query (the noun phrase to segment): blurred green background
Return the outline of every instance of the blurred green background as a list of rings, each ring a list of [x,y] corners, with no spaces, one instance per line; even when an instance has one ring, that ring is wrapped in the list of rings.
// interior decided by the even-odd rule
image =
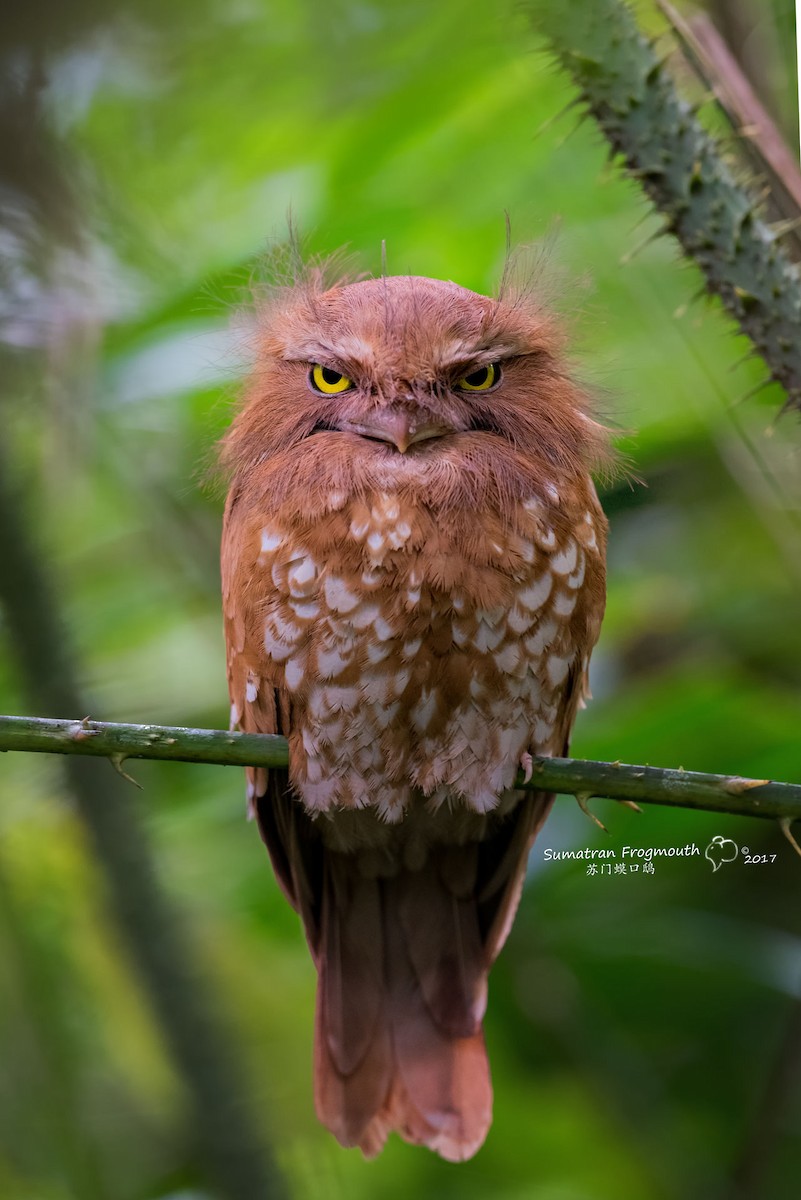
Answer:
[[[266,251],[285,240],[289,209],[310,254],[349,247],[360,270],[378,272],[384,239],[389,273],[432,275],[491,292],[503,270],[506,209],[516,244],[545,240],[556,300],[572,326],[578,367],[598,390],[630,470],[602,493],[611,521],[609,611],[593,667],[594,700],[575,728],[575,755],[798,781],[801,714],[801,495],[798,424],[775,387],[750,395],[766,374],[714,303],[696,298],[701,280],[667,238],[649,242],[659,223],[613,165],[594,127],[562,112],[572,97],[513,0],[235,0],[54,4],[34,0],[6,18],[0,287],[0,435],[74,643],[95,719],[224,727],[228,716],[216,566],[222,497],[204,482],[248,360],[248,292]],[[255,829],[244,822],[244,784],[238,769],[137,763],[138,807],[162,882],[187,918],[192,953],[242,1062],[235,1107],[251,1111],[295,1198],[498,1197],[508,1200],[654,1200],[701,1197],[783,1200],[797,1196],[801,1140],[801,863],[773,824],[648,807],[642,815],[596,800],[606,836],[563,797],[534,850],[519,919],[493,976],[486,1029],[495,1083],[495,1122],[485,1147],[469,1165],[451,1166],[394,1138],[375,1163],[340,1148],[315,1121],[310,1087],[314,975],[297,919],[280,896]],[[198,1200],[218,1195],[189,1145],[185,1091],[108,910],[105,883],[54,759],[9,753],[0,764],[0,1197],[4,1200]],[[718,0],[712,5],[786,133],[797,144],[792,0]],[[545,862],[544,848],[705,845],[716,833],[773,856],[773,864],[712,866],[701,857],[657,863],[653,874],[588,876],[582,862]],[[0,710],[31,712],[0,615]],[[636,7],[650,32],[665,30],[654,4]]]

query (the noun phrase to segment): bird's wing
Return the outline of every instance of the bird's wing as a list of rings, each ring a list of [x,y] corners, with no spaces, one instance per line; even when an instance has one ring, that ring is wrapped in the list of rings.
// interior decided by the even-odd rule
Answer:
[[[254,563],[257,552],[247,542],[259,536],[238,506],[238,493],[232,490],[226,509],[223,533],[222,566],[223,609],[232,728],[251,733],[290,735],[292,717],[289,693],[266,675],[260,628],[264,620],[255,581],[237,578],[243,564]],[[322,874],[320,845],[302,805],[292,802],[288,768],[246,768],[249,815],[256,817],[262,838],[267,846],[278,882],[291,905],[300,913],[313,954],[319,942],[319,898]]]

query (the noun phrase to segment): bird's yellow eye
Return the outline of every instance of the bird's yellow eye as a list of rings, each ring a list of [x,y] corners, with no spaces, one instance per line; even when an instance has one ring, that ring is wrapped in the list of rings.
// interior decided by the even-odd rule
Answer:
[[[500,363],[490,363],[457,380],[458,389],[469,392],[486,391],[499,382],[501,375]]]
[[[313,387],[318,392],[329,395],[338,394],[353,388],[353,382],[346,376],[332,369],[320,364],[314,364],[310,373],[310,380]]]

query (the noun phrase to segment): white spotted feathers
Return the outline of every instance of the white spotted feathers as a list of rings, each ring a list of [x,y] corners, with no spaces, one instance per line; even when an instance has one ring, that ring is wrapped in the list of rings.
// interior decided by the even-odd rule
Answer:
[[[581,594],[587,575],[602,571],[596,501],[569,532],[559,520],[557,491],[554,487],[541,498],[532,496],[519,506],[516,523],[506,532],[495,526],[482,537],[482,517],[473,518],[462,555],[444,554],[436,522],[414,510],[398,495],[379,493],[340,504],[313,528],[270,521],[253,530],[242,551],[252,553],[253,592],[262,598],[250,619],[261,624],[262,669],[247,671],[237,689],[237,662],[231,664],[235,712],[243,729],[256,728],[265,690],[284,692],[291,708],[290,770],[297,795],[310,811],[374,806],[386,821],[400,820],[415,794],[423,793],[432,805],[459,800],[477,812],[489,812],[512,784],[523,754],[559,755],[583,689],[584,663],[578,660],[589,630]],[[590,634],[596,639],[599,616]]]

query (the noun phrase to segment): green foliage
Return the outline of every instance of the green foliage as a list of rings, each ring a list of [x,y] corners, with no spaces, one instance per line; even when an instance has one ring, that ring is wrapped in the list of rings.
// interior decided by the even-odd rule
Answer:
[[[49,95],[84,208],[86,259],[54,254],[44,294],[57,300],[46,370],[18,350],[13,393],[2,396],[4,430],[20,467],[38,472],[34,510],[99,718],[223,727],[228,719],[216,560],[221,498],[201,483],[229,412],[249,340],[236,311],[268,239],[283,239],[289,205],[314,254],[349,245],[362,268],[377,271],[385,238],[390,272],[439,275],[486,292],[504,265],[504,208],[510,211],[515,243],[551,237],[549,287],[573,328],[578,368],[596,385],[632,471],[603,492],[611,523],[609,614],[594,665],[595,700],[581,716],[572,747],[575,755],[798,780],[799,570],[797,427],[774,420],[780,390],[740,404],[764,373],[714,304],[691,302],[702,281],[663,238],[632,257],[631,249],[659,227],[634,188],[609,168],[597,132],[561,113],[573,91],[532,44],[527,20],[511,3],[325,0],[177,1],[155,19],[133,5],[52,54]],[[721,1194],[754,1122],[801,980],[797,859],[772,825],[651,809],[641,817],[607,802],[594,805],[612,836],[598,832],[570,801],[560,801],[534,852],[518,925],[493,977],[488,1024],[497,1118],[484,1152],[459,1168],[395,1141],[375,1164],[339,1149],[315,1121],[310,1097],[313,972],[297,921],[281,897],[254,829],[245,823],[241,773],[223,768],[146,763],[133,767],[163,880],[186,910],[220,1010],[237,1030],[264,1133],[272,1140],[298,1199],[403,1200],[409,1195],[551,1200],[661,1200]],[[184,1095],[106,911],[95,865],[52,762],[7,754],[0,772],[0,1197],[4,1200],[114,1200],[207,1194],[184,1137]],[[545,848],[707,845],[716,833],[778,856],[772,866],[729,865],[714,874],[704,857],[658,863],[653,875],[587,876],[585,863],[545,861]],[[784,1105],[759,1200],[795,1196],[801,1115],[798,1093]],[[24,711],[9,653],[0,663],[0,709]]]

